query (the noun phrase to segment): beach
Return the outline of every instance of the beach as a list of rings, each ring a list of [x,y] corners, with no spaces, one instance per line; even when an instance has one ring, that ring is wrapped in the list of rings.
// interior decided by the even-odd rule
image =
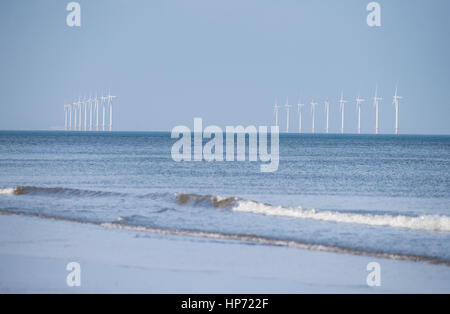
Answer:
[[[0,215],[0,293],[7,293],[232,293],[450,293],[450,267],[420,262],[400,261],[362,256],[321,252],[285,247],[246,244],[235,241],[215,240],[193,237],[164,235],[148,232],[113,229],[97,225],[18,215]],[[369,262],[378,262],[381,267],[381,287],[369,287],[366,283],[367,272],[366,267]],[[66,283],[67,272],[66,265],[71,262],[78,262],[81,267],[81,287],[69,287]]]

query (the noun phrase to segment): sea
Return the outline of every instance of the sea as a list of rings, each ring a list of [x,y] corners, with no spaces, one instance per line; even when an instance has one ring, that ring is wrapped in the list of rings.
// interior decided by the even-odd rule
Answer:
[[[12,214],[34,216],[44,219],[63,220],[97,225],[103,228],[117,228],[172,236],[179,235],[211,241],[231,241],[251,245],[279,246],[399,259],[450,265],[450,136],[402,135],[361,135],[279,134],[279,166],[277,172],[265,173],[260,171],[261,162],[201,162],[173,161],[170,150],[175,141],[169,132],[73,132],[51,131],[0,131],[0,214]]]

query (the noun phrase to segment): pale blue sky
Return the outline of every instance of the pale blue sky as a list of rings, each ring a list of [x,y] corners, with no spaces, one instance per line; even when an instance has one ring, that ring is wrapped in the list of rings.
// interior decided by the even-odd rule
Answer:
[[[317,112],[316,128],[322,132],[325,124],[323,102],[328,97],[331,103],[330,130],[338,131],[340,120],[338,100],[342,88],[349,102],[346,108],[346,128],[350,133],[356,131],[356,112],[354,100],[359,91],[363,98],[372,98],[377,82],[382,98],[380,113],[381,132],[389,133],[394,131],[394,110],[392,98],[397,80],[402,97],[400,124],[402,133],[450,134],[450,58],[449,32],[450,28],[450,0],[419,0],[379,1],[382,8],[382,28],[368,28],[366,21],[368,0],[296,0],[221,0],[148,1],[144,0],[80,0],[82,15],[82,28],[71,28],[66,25],[66,7],[68,0],[5,0],[0,2],[0,34],[2,42],[0,52],[0,129],[48,129],[64,126],[63,104],[81,96],[109,89],[117,96],[114,121],[116,130],[170,130],[178,124],[192,126],[194,117],[203,117],[205,125],[266,125],[274,123],[273,104],[276,96],[283,105],[287,96],[295,104],[301,91],[303,102],[310,103],[312,99],[322,103]],[[362,107],[362,131],[373,132],[375,120],[374,108],[371,100]],[[308,132],[311,127],[310,109],[307,105],[304,116],[304,127]],[[297,129],[296,108],[292,109],[291,130]],[[284,130],[285,109],[280,112]]]

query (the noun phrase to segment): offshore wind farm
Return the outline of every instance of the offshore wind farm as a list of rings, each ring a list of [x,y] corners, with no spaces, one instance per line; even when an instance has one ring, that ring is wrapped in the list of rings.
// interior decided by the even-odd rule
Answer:
[[[73,102],[68,104],[64,104],[64,131],[113,131],[113,100],[117,97],[108,93],[107,95],[83,97],[79,97]],[[324,117],[325,127],[322,132],[316,128],[316,107],[320,104],[312,99],[310,104],[311,114],[311,133],[321,133],[330,134],[329,124],[330,120],[330,107],[332,102],[328,97],[323,101],[325,113]],[[339,105],[340,119],[340,128],[333,133],[345,134],[345,104],[350,102],[344,99],[344,91],[341,91],[340,98],[335,102]],[[400,101],[404,98],[398,95],[398,88],[396,85],[392,103],[395,116],[395,124],[393,128],[393,132],[398,135],[399,133],[399,111]],[[373,103],[375,120],[374,133],[379,135],[379,112],[380,104],[383,98],[378,95],[378,87],[377,85],[373,99]],[[361,134],[361,106],[366,100],[361,97],[359,93],[355,99],[356,113],[357,113],[356,134]],[[303,109],[305,105],[299,96],[297,105],[298,119],[297,121],[299,134],[303,133]],[[290,110],[292,106],[289,103],[289,97],[287,97],[284,107],[286,110],[286,124],[285,133],[290,133],[290,125],[291,119]],[[282,106],[278,105],[278,100],[275,98],[274,113],[276,126],[280,127],[279,117]]]
[[[72,103],[68,104],[64,104],[64,130],[67,131],[104,131],[110,130],[110,133],[113,129],[113,99],[117,98],[109,93],[108,93],[107,95],[95,96],[84,97],[82,100],[80,97]],[[106,120],[107,112],[109,115],[109,121]],[[101,121],[99,120],[101,115]],[[87,125],[89,120],[89,126]]]
[[[323,101],[325,112],[324,118],[325,122],[325,129],[321,132],[316,127],[316,107],[320,104],[313,100],[310,102],[311,114],[312,134],[318,133],[323,133],[327,134],[330,133],[329,125],[330,119],[330,107],[332,102],[327,98]],[[380,133],[379,129],[380,119],[379,111],[381,102],[383,99],[378,93],[378,86],[376,86],[373,101],[374,112],[373,110],[375,126],[374,124],[373,133],[378,134]],[[345,104],[350,101],[344,99],[344,91],[341,91],[340,96],[335,103],[339,105],[340,118],[340,128],[334,133],[346,134],[345,121]],[[392,129],[395,134],[399,135],[399,112],[400,100],[404,98],[398,95],[398,87],[395,87],[395,91],[392,104],[394,105],[393,110],[395,117],[395,124]],[[354,125],[356,126],[355,133],[357,134],[361,134],[361,106],[366,100],[358,94],[354,100],[356,108],[356,114],[357,120]],[[302,110],[305,104],[301,102],[301,98],[299,98],[297,106],[298,108],[298,132],[299,134],[303,133],[302,122],[303,124],[303,119]],[[289,111],[291,106],[287,101],[285,106],[286,110],[286,133],[289,133],[290,118]],[[275,125],[279,127],[279,107],[276,100],[274,107],[275,119]]]

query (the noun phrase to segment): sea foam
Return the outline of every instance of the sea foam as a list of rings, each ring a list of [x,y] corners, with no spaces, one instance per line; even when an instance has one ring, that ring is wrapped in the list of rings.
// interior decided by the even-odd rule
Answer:
[[[450,232],[450,217],[435,215],[410,216],[398,215],[382,215],[359,213],[351,213],[325,210],[305,209],[300,207],[296,208],[292,208],[265,204],[253,201],[243,200],[239,200],[232,208],[233,211],[244,212],[256,214],[304,219],[309,219],[341,223],[348,223],[375,226],[381,226],[397,228],[405,228],[409,229],[429,231]]]
[[[11,195],[14,194],[15,194],[15,188],[0,188],[0,194],[6,195],[7,194]]]
[[[236,212],[242,212],[262,215],[284,217],[296,219],[308,219],[340,223],[345,223],[408,229],[439,232],[450,232],[450,217],[435,215],[410,216],[400,215],[357,213],[352,213],[339,211],[308,209],[300,207],[286,207],[268,204],[236,197],[224,197],[213,195],[183,194],[177,194],[177,203],[181,205],[190,204],[196,206],[209,206],[221,209],[229,209]]]

